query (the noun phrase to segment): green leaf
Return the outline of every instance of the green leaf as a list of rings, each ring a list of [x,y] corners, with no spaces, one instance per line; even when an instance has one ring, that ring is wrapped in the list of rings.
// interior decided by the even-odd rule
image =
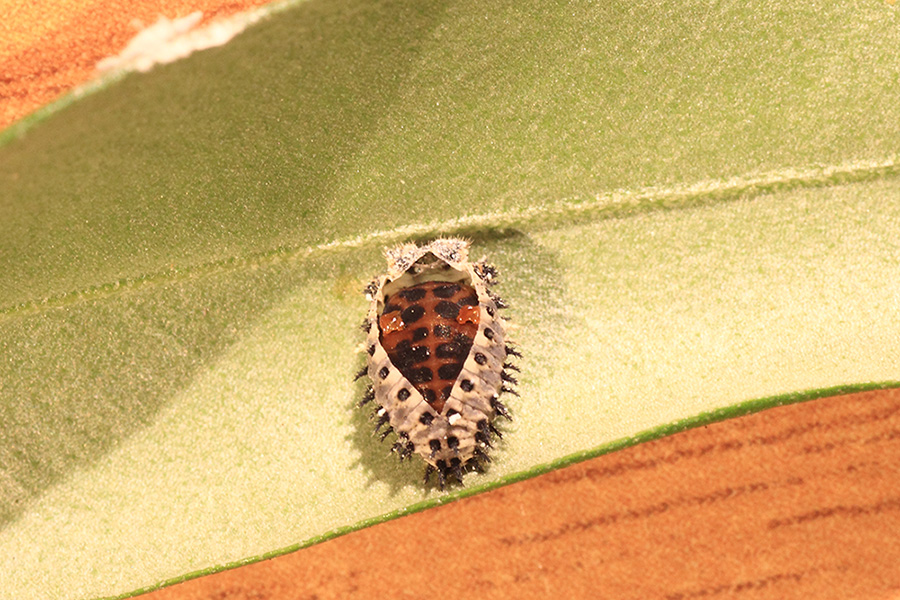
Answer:
[[[228,43],[143,75],[128,75],[7,131],[0,152],[0,544],[2,597],[87,598],[119,594],[276,553],[682,428],[778,404],[900,380],[900,170],[895,153],[900,141],[896,8],[886,4],[575,4],[557,7],[521,1],[506,4],[310,2],[292,4]],[[422,464],[396,463],[355,404],[363,285],[383,269],[383,246],[439,234],[465,234],[499,269],[523,357],[520,396],[509,401],[514,417],[488,471],[445,493],[421,484]]]

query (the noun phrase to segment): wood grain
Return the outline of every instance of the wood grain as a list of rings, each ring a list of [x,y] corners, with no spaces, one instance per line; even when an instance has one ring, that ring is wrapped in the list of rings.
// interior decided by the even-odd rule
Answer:
[[[476,597],[482,599],[555,597],[680,600],[727,598],[778,599],[849,599],[900,598],[900,389],[828,398],[774,409],[673,435],[471,498],[360,531],[282,557],[180,584],[145,596],[146,600],[393,598]]]
[[[264,0],[56,0],[51,5],[41,2],[23,2],[19,0],[0,0],[0,86],[0,130],[96,76],[95,66],[101,59],[119,53],[142,27],[152,25],[160,16],[179,19],[197,10],[203,11],[203,22],[268,3]]]
[[[142,597],[147,600],[357,598],[601,598],[681,600],[735,598],[900,599],[900,390],[887,390],[825,399],[779,408],[693,430],[602,457],[485,494],[376,526],[282,557],[180,584]],[[199,7],[210,17],[258,5],[260,1],[185,0],[60,2],[51,16],[39,5],[0,0],[5,17],[0,39],[0,128],[89,79],[98,60],[119,51],[134,32],[132,19],[153,22],[159,14],[178,18]]]

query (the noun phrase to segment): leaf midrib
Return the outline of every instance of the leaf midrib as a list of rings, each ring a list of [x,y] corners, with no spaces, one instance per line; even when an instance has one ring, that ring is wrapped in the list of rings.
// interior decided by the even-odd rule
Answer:
[[[167,285],[211,275],[262,267],[286,261],[295,261],[335,250],[362,247],[372,244],[386,245],[407,239],[468,228],[489,227],[515,227],[527,224],[546,228],[562,221],[598,221],[660,210],[673,210],[764,195],[774,192],[833,187],[900,176],[900,162],[895,155],[887,158],[804,169],[787,168],[762,174],[747,174],[726,179],[717,179],[663,188],[659,187],[598,193],[593,199],[564,199],[555,203],[521,209],[473,214],[447,220],[413,224],[398,228],[376,231],[341,240],[304,247],[280,247],[243,256],[234,255],[184,268],[174,268],[117,280],[0,308],[0,319],[34,314],[84,301],[104,298],[157,285]]]

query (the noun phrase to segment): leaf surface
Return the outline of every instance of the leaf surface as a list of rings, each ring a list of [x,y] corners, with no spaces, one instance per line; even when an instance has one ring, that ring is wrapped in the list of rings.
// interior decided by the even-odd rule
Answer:
[[[580,4],[559,8],[519,1],[491,9],[464,3],[303,2],[272,15],[226,45],[141,75],[131,75],[6,133],[0,155],[0,556],[9,557],[0,575],[2,597],[88,598],[115,595],[284,550],[684,427],[789,401],[899,381],[900,356],[900,181],[895,152],[900,140],[896,8],[887,4]],[[357,409],[358,325],[367,306],[359,290],[383,268],[382,247],[439,234],[465,234],[498,268],[522,353],[521,398],[509,399],[514,415],[488,472],[445,494],[421,484],[422,464],[397,462],[370,432],[372,425]]]

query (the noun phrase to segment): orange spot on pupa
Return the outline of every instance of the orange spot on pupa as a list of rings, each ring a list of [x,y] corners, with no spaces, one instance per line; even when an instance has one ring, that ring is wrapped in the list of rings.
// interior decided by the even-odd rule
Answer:
[[[382,334],[388,334],[400,331],[405,328],[405,324],[402,319],[399,311],[395,311],[393,312],[381,315],[379,319],[379,324]]]
[[[480,312],[479,306],[465,305],[460,307],[460,310],[456,320],[459,324],[472,323],[477,324],[479,320]]]

